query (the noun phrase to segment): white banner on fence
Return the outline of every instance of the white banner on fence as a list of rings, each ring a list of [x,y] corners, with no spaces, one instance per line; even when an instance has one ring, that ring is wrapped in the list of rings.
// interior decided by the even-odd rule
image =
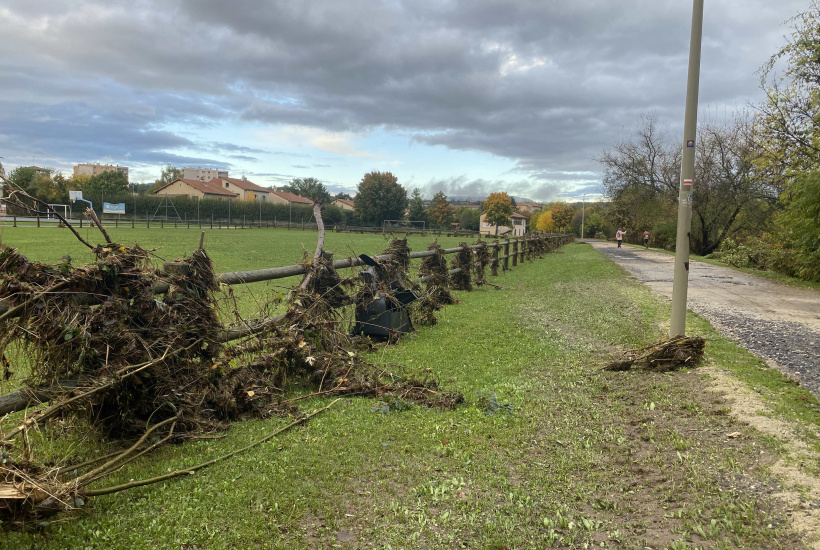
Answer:
[[[125,214],[125,203],[119,203],[115,204],[103,202],[103,213],[120,214]]]

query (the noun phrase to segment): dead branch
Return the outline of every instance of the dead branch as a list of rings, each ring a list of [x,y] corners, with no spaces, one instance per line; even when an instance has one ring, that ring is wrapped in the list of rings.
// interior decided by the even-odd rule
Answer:
[[[211,460],[183,470],[179,470],[160,476],[143,480],[129,482],[121,485],[97,489],[87,489],[84,495],[91,496],[98,496],[110,494],[137,487],[149,485],[185,475],[190,475],[201,469],[208,467],[218,462],[225,460],[259,445],[294,427],[307,421],[313,417],[327,410],[338,402],[341,398],[337,398],[328,405],[292,422],[286,426],[246,446]]]
[[[0,445],[6,445],[10,443],[10,440],[22,431],[29,429],[33,426],[53,416],[67,407],[72,403],[80,400],[85,399],[98,392],[108,388],[128,377],[143,371],[149,367],[163,361],[171,349],[167,348],[162,356],[155,360],[139,365],[127,367],[118,371],[110,379],[95,386],[89,390],[80,393],[72,397],[60,401],[43,410],[41,413],[27,419],[21,424],[5,434],[3,439],[0,443]]]
[[[32,209],[17,199],[16,194],[20,194],[40,205],[46,208],[49,213],[55,215],[60,221],[64,225],[69,228],[79,241],[90,249],[94,248],[93,246],[83,239],[70,223],[60,214],[48,204],[41,200],[28,194],[21,190],[14,188],[12,184],[7,178],[0,176],[9,188],[13,189],[12,193],[7,197],[3,199],[5,203],[20,207],[31,213]],[[14,203],[8,200],[14,196]]]

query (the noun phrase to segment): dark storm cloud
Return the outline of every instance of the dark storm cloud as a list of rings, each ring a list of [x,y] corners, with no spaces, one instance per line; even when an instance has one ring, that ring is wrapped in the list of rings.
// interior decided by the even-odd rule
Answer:
[[[235,120],[262,125],[294,124],[330,131],[395,131],[411,135],[416,142],[464,151],[480,151],[511,160],[532,197],[556,195],[563,187],[587,186],[599,169],[593,158],[649,110],[671,122],[673,131],[680,125],[685,94],[691,2],[587,0],[548,3],[541,0],[369,0],[327,1],[251,0],[235,4],[218,0],[141,0],[126,4],[97,1],[59,2],[52,0],[0,7],[4,36],[0,44],[0,72],[4,102],[0,116],[0,152],[33,159],[40,155],[66,164],[81,159],[109,159],[149,164],[170,156],[162,151],[193,151],[190,164],[224,165],[221,154],[248,163],[270,152],[213,141],[200,142],[177,129],[183,127],[204,129]],[[780,23],[808,6],[805,1],[730,0],[706,5],[700,104],[735,109],[758,95],[756,69],[776,50],[788,28]],[[500,183],[454,177],[439,183],[447,189],[479,194]]]

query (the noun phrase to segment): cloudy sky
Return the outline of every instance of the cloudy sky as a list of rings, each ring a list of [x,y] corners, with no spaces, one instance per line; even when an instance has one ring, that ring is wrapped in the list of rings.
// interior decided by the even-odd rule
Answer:
[[[482,198],[496,190],[537,200],[573,200],[600,191],[600,168],[594,158],[638,125],[642,113],[654,113],[677,136],[682,126],[692,7],[691,0],[133,0],[129,2],[93,0],[0,0],[0,156],[7,172],[17,166],[42,165],[70,174],[73,163],[98,162],[130,166],[132,182],[153,182],[164,165],[226,168],[263,186],[284,184],[296,177],[317,177],[332,190],[354,190],[366,171],[392,171],[407,189],[420,188],[427,197],[442,189],[447,195]],[[787,20],[809,6],[809,0],[706,0],[700,88],[700,116],[724,117],[761,99],[757,69],[783,44],[790,27]]]

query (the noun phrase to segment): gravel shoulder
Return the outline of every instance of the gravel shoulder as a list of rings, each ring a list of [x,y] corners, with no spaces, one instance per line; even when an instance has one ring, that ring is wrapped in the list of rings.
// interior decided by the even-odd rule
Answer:
[[[719,332],[732,339],[788,376],[799,381],[801,385],[820,399],[820,292],[787,286],[770,280],[702,262],[691,261],[690,268],[687,303],[689,309],[707,319]],[[610,258],[656,293],[671,300],[674,266],[674,257],[666,253],[629,246],[618,248],[615,243],[600,241],[585,241]]]

